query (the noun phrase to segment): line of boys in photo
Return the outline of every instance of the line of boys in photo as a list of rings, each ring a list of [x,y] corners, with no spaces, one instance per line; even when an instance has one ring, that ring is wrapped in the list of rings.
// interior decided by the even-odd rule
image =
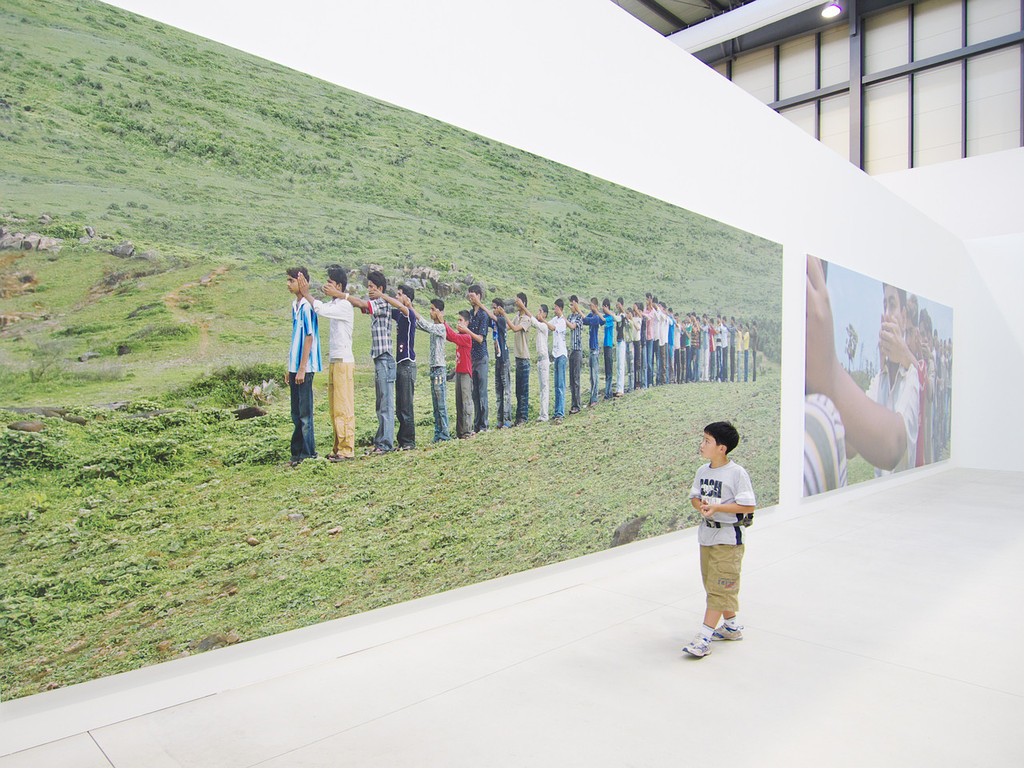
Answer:
[[[414,386],[417,372],[415,337],[417,328],[430,336],[430,378],[436,441],[452,439],[447,409],[447,341],[456,345],[456,436],[464,440],[489,429],[488,380],[492,350],[494,359],[495,427],[501,429],[528,423],[532,355],[528,334],[533,328],[540,400],[538,421],[559,423],[568,415],[617,397],[635,390],[670,383],[714,381],[756,381],[758,339],[756,322],[738,324],[734,318],[699,316],[694,311],[681,317],[651,294],[627,306],[623,299],[590,299],[586,315],[577,296],[555,300],[552,314],[546,304],[531,312],[526,293],[518,293],[509,312],[500,298],[484,304],[484,289],[478,284],[466,289],[470,310],[461,310],[454,329],[444,321],[445,302],[431,299],[428,320],[414,310],[415,288],[399,285],[394,297],[387,295],[387,278],[379,271],[368,272],[366,298],[348,293],[346,269],[336,265],[328,266],[324,302],[310,295],[308,270],[302,266],[287,270],[289,291],[294,295],[289,378],[294,426],[290,465],[316,456],[312,422],[312,378],[321,369],[317,316],[330,322],[328,380],[329,406],[335,438],[330,461],[345,461],[355,457],[353,331],[355,308],[369,316],[378,427],[368,456],[415,448]],[[586,404],[582,402],[583,328],[588,330],[590,387]],[[516,410],[512,415],[512,357],[514,361]],[[550,412],[550,368],[554,369],[554,405]],[[602,366],[605,379],[603,394],[598,383]],[[511,352],[506,335],[512,333]]]

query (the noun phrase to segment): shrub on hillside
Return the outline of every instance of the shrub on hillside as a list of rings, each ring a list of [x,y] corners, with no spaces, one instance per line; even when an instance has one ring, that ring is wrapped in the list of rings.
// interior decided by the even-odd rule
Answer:
[[[253,382],[271,381],[281,387],[285,387],[284,367],[280,365],[260,364],[242,366],[228,366],[196,379],[192,383],[173,392],[172,397],[178,400],[205,401],[206,404],[227,407],[239,405],[244,401],[243,385]]]
[[[286,459],[287,443],[276,434],[272,433],[252,437],[238,443],[224,454],[222,461],[224,465],[231,466],[246,464],[259,465],[274,464]]]
[[[46,434],[4,430],[0,437],[0,467],[5,473],[9,472],[39,469],[55,469],[62,466],[67,456],[65,449],[61,443]]]

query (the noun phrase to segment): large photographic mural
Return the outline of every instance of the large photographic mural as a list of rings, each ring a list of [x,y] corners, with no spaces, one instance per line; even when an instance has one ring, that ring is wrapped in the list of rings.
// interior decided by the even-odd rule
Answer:
[[[890,285],[808,255],[805,392],[804,497],[949,458],[953,315],[952,309],[895,285]]]
[[[688,494],[704,424],[731,419],[742,435],[734,456],[748,470],[762,506],[778,500],[782,250],[780,245],[548,160],[94,1],[12,0],[2,7],[4,92],[0,104],[0,267],[3,325],[0,329],[0,556],[6,585],[0,598],[0,697],[18,697],[436,593],[694,525]],[[310,299],[351,304],[351,367],[328,314],[318,317],[319,371],[309,364],[312,449],[295,459],[287,367],[294,299],[285,271],[300,267],[308,272]],[[463,336],[475,328],[475,347],[408,327],[417,317]],[[468,381],[471,423],[458,430],[456,389]],[[392,318],[386,340],[374,337],[372,304]],[[351,402],[327,389],[335,374],[351,382]],[[388,345],[398,371],[381,373],[378,343]],[[389,416],[378,397],[382,384],[396,399]]]

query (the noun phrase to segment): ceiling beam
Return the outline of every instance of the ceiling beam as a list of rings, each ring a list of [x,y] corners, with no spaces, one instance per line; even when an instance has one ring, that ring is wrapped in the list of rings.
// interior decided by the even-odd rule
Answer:
[[[653,0],[636,0],[642,5],[665,21],[675,26],[678,30],[687,27],[687,23],[665,8]]]

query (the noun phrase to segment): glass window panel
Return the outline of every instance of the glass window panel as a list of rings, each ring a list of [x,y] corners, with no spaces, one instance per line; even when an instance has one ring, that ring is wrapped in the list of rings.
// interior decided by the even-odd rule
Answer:
[[[1014,47],[969,59],[967,63],[967,124],[968,128],[967,147],[968,157],[1020,146],[1021,94],[1021,54],[1019,48]]]
[[[962,0],[925,0],[914,5],[914,60],[920,60],[962,47]]]
[[[815,90],[815,36],[812,35],[782,44],[779,51],[779,98],[784,99],[803,94]]]
[[[815,125],[816,121],[815,108],[814,102],[786,109],[780,111],[780,113],[811,136],[815,138]]]
[[[821,70],[820,83],[822,88],[847,82],[849,78],[849,67],[850,45],[848,25],[827,30],[821,33],[821,43],[820,66]]]
[[[962,133],[961,108],[962,80],[962,63],[958,62],[916,74],[913,79],[914,95],[914,167],[959,159],[961,155]]]
[[[774,95],[774,48],[769,48],[764,50],[740,56],[734,61],[732,68],[732,81],[766,105],[775,100]]]
[[[820,100],[820,141],[845,159],[849,160],[850,127],[849,122],[849,95],[846,93]]]
[[[864,55],[864,74],[871,74],[909,63],[908,9],[903,7],[872,16],[865,20]]]
[[[864,168],[870,175],[902,170],[908,168],[909,98],[909,84],[907,78],[901,78],[866,88],[864,94],[864,135],[865,141]]]
[[[1016,32],[1021,31],[1021,0],[967,0],[968,34],[968,45],[983,42]]]

